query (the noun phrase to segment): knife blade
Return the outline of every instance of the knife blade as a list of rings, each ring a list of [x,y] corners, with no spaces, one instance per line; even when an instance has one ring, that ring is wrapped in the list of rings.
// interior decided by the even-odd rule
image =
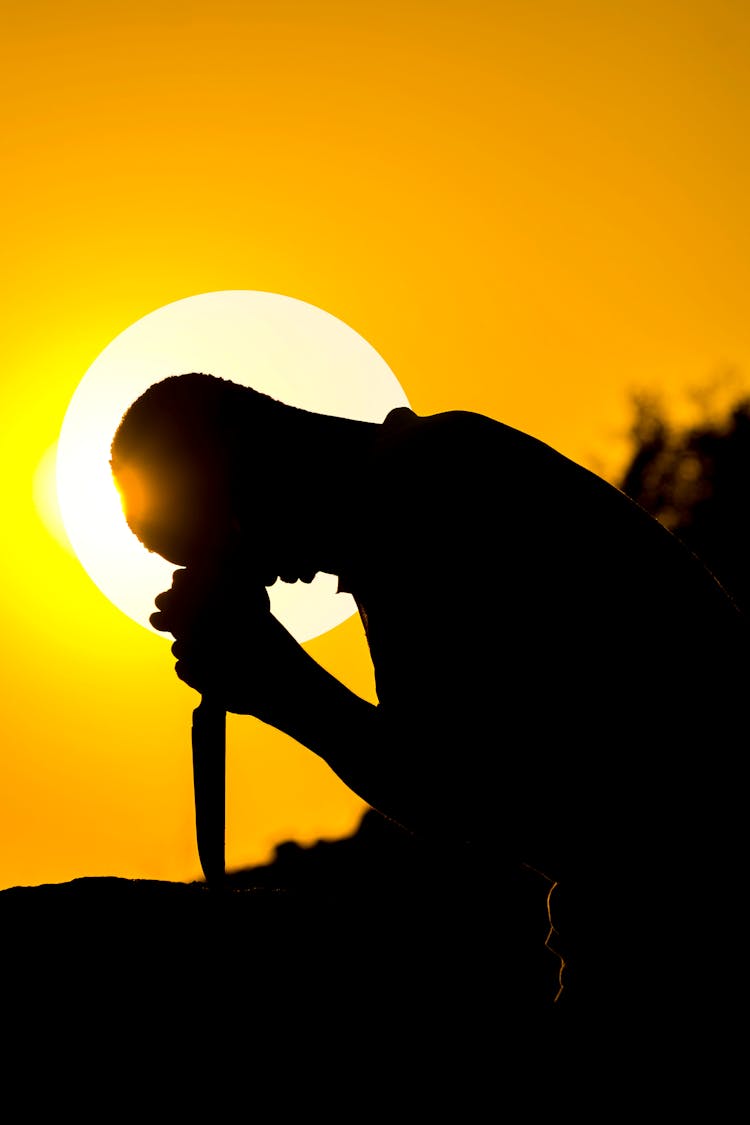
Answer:
[[[223,708],[204,696],[192,715],[192,749],[196,834],[199,859],[208,886],[220,886],[225,878],[226,758],[226,714]]]

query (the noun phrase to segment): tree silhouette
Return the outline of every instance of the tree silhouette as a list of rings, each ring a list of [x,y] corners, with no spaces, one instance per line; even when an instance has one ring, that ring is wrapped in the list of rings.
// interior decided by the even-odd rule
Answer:
[[[620,488],[680,538],[705,563],[743,611],[750,612],[750,395],[736,397],[729,406],[717,411],[712,404],[715,388],[694,396],[702,417],[695,423],[681,426],[668,420],[662,401],[653,395],[637,394],[633,396],[634,416],[630,431],[633,454],[618,483]]]

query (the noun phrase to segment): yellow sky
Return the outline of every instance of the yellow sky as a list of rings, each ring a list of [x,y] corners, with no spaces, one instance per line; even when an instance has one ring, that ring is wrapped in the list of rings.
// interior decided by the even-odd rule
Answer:
[[[750,381],[750,154],[750,7],[742,0],[411,0],[273,0],[178,0],[2,0],[0,46],[3,352],[0,417],[3,541],[0,553],[2,744],[0,755],[0,888],[99,875],[187,880],[200,877],[194,834],[188,723],[196,695],[174,678],[167,644],[114,608],[42,523],[32,497],[36,468],[58,433],[69,399],[90,364],[115,336],[148,312],[189,295],[223,289],[268,289],[314,303],[349,324],[380,352],[422,414],[456,406],[490,413],[612,476],[622,461],[631,388],[660,390],[671,399],[727,368]],[[339,836],[354,830],[363,807],[311,754],[250,718],[229,721],[227,864],[263,862],[276,841]],[[354,619],[307,647],[350,686],[372,697],[372,672]],[[470,592],[480,610],[485,577]]]

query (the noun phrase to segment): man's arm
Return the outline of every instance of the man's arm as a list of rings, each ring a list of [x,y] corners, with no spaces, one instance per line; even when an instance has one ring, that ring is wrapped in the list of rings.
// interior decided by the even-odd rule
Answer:
[[[157,612],[150,617],[153,627],[176,637],[171,649],[176,659],[175,672],[182,681],[233,713],[252,715],[282,731],[321,757],[348,787],[369,804],[390,816],[389,807],[398,805],[397,780],[390,769],[395,732],[388,733],[381,709],[358,696],[317,663],[271,613],[268,598],[260,599],[245,584],[227,581],[207,591],[202,577],[180,569],[174,575],[172,589],[156,597]]]

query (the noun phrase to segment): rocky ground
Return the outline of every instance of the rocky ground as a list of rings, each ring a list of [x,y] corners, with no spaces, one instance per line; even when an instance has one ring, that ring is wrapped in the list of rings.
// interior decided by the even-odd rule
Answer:
[[[215,1121],[256,1113],[262,1121],[321,1114],[346,1122],[380,1114],[396,1121],[447,1116],[468,1123],[503,1114],[511,1120],[535,1122],[568,1108],[579,1120],[600,1122],[650,1103],[672,1121],[696,1105],[716,1116],[741,1073],[731,1052],[722,1045],[705,1066],[705,1047],[685,1062],[693,1032],[683,1034],[681,1053],[674,1050],[676,1025],[659,1029],[648,1011],[603,1023],[575,1010],[569,990],[556,1002],[561,962],[549,948],[548,885],[532,872],[501,872],[482,862],[474,868],[426,848],[374,813],[368,813],[353,838],[302,848],[290,842],[279,847],[272,864],[231,874],[224,887],[114,878],[82,878],[66,883],[1,891],[3,1085],[13,1121],[67,1115],[99,1122],[136,1114],[139,1120],[201,1115]],[[703,1043],[734,1043],[715,1026],[704,1030]],[[652,1045],[648,1058],[643,1049],[644,1034]]]
[[[543,944],[548,930],[545,887],[534,877],[518,891],[533,907],[534,957],[516,959],[518,930],[501,921],[500,901],[490,872],[472,873],[419,844],[372,812],[352,839],[302,848],[292,843],[281,845],[272,864],[232,874],[223,887],[113,878],[82,878],[66,883],[0,891],[0,923],[4,953],[3,1016],[10,1046],[4,1055],[12,1075],[37,1064],[62,1066],[66,1074],[109,1075],[107,1090],[163,1070],[199,1081],[195,1097],[204,1096],[207,1084],[279,1082],[278,1097],[302,1097],[307,1075],[328,1076],[327,1090],[339,1090],[341,1082],[374,1100],[392,1098],[395,1090],[451,1089],[450,1097],[465,1097],[481,1076],[484,1093],[509,1021],[522,1038],[519,1015],[529,999],[533,1042],[553,1011],[559,962]]]

